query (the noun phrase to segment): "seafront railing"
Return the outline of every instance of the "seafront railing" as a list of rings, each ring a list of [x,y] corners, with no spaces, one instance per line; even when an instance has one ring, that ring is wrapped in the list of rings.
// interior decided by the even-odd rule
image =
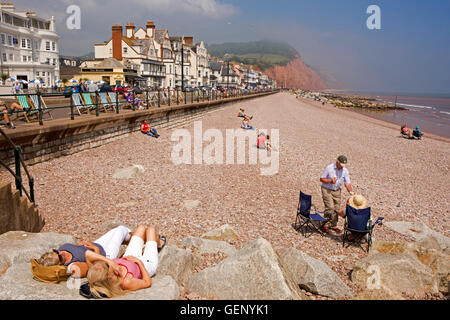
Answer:
[[[94,114],[98,117],[103,112],[108,113],[108,111],[118,114],[122,111],[127,109],[134,112],[140,110],[147,110],[153,108],[159,108],[163,106],[170,106],[222,100],[246,96],[250,96],[267,92],[274,92],[277,90],[269,89],[252,90],[242,89],[228,89],[224,90],[208,89],[198,89],[187,91],[166,88],[168,89],[146,90],[136,89],[124,92],[114,91],[76,92],[71,91],[67,92],[51,93],[37,91],[34,93],[0,94],[0,100],[8,99],[7,103],[10,104],[14,102],[21,106],[23,110],[14,109],[8,108],[9,115],[16,115],[14,121],[21,118],[27,122],[39,122],[40,125],[44,125],[44,116],[48,113],[52,119],[45,119],[45,121],[49,121],[53,120],[52,111],[64,109],[70,110],[70,119],[74,121],[76,116],[83,116],[83,114]],[[52,99],[52,106],[46,105]],[[57,102],[57,98],[61,98],[62,102]],[[2,114],[0,114],[0,120],[2,120]]]
[[[23,159],[21,150],[20,146],[16,146],[4,131],[0,127],[0,134],[5,138],[9,145],[13,148],[14,152],[14,156],[15,172],[6,164],[0,160],[0,165],[7,169],[15,179],[16,188],[19,192],[20,196],[22,196],[24,192],[27,197],[35,206],[34,183],[34,179],[31,175]],[[29,188],[29,192],[28,193],[23,184],[22,175],[22,166],[27,176]]]

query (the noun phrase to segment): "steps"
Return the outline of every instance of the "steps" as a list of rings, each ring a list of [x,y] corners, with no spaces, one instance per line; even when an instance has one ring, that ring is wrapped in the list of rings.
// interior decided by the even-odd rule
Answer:
[[[39,211],[34,204],[30,203],[26,196],[20,196],[19,190],[12,190],[11,183],[8,183],[0,185],[0,234],[10,231],[14,231],[39,232],[45,226],[45,219],[40,215]]]

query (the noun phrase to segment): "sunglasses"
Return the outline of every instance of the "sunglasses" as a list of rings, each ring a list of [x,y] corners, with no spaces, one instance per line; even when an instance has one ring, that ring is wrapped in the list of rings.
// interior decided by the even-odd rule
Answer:
[[[59,262],[62,266],[64,264],[64,260],[62,256],[59,252],[58,250],[54,249],[53,248],[53,252],[57,254],[58,256]]]

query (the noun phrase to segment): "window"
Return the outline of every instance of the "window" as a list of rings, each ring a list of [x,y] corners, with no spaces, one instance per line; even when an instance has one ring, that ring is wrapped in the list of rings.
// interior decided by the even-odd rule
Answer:
[[[54,42],[52,42],[52,51],[56,51],[56,43]]]
[[[14,37],[12,39],[13,45],[18,45],[19,43],[18,38]]]
[[[10,61],[14,61],[14,58],[13,54],[9,54],[9,59]]]
[[[123,49],[123,53],[128,53],[128,48],[124,47]]]
[[[8,42],[7,42],[9,46],[12,46],[13,44],[12,40],[12,36],[10,35],[8,35],[7,38]]]
[[[31,40],[29,39],[27,39],[27,47],[28,49],[32,49],[31,42]]]
[[[2,56],[3,61],[6,62],[7,62],[7,54],[5,53],[3,53]]]
[[[1,34],[0,38],[1,36],[1,44],[4,45],[6,44],[6,35],[5,34]]]
[[[38,77],[40,76],[40,72],[38,70],[36,73],[37,78]]]
[[[27,62],[27,56],[22,56],[22,62]]]
[[[46,47],[45,47],[47,51],[50,51],[50,41],[46,41]]]
[[[26,39],[21,39],[21,46],[22,48],[26,48]]]

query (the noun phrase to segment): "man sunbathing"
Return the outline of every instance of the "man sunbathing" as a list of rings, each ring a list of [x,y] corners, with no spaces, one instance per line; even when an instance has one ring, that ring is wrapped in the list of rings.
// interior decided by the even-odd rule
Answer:
[[[16,110],[23,110],[23,107],[22,107],[18,104],[14,102],[13,101],[9,107],[8,107],[7,103],[3,101],[0,100],[0,113],[2,113],[5,121],[8,128],[13,129],[15,129],[16,128],[10,119],[9,116],[10,115]]]

